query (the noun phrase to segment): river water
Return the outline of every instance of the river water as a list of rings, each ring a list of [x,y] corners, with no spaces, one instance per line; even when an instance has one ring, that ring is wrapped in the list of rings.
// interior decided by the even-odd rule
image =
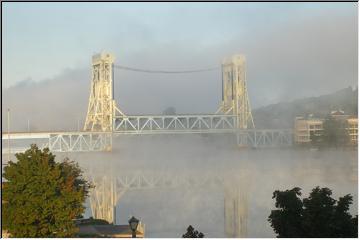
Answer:
[[[243,204],[247,210],[247,237],[276,237],[267,219],[275,204],[271,194],[276,190],[283,190],[300,187],[305,198],[315,186],[328,187],[333,191],[333,197],[337,198],[349,193],[355,198],[350,210],[353,215],[357,214],[358,196],[358,170],[357,151],[353,150],[315,150],[292,148],[247,149],[237,147],[234,137],[219,135],[178,135],[152,136],[120,136],[114,139],[113,151],[104,153],[87,153],[57,154],[58,161],[66,156],[78,162],[80,166],[98,176],[111,174],[119,176],[135,172],[144,172],[156,175],[165,173],[175,177],[185,177],[190,173],[198,176],[221,175],[233,180],[231,186],[239,189],[246,198]],[[168,189],[164,188],[158,188],[127,191],[119,200],[116,210],[116,224],[127,224],[130,214],[140,218],[146,227],[145,237],[179,237],[186,232],[187,225],[192,225],[198,230],[204,233],[206,237],[226,237],[224,230],[224,186],[215,184],[206,186],[196,187],[186,186]],[[90,216],[90,209],[88,208],[85,215]]]

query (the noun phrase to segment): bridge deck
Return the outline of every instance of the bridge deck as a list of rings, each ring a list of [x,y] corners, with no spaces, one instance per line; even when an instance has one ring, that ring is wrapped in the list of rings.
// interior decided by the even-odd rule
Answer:
[[[2,132],[2,140],[8,140],[10,136],[10,139],[47,139],[54,135],[77,135],[96,134],[101,134],[108,133],[106,132],[99,132],[81,131],[40,131],[36,132],[10,132],[10,135],[6,132]],[[111,133],[111,132],[107,132],[109,133]]]
[[[40,148],[48,147],[51,151],[56,152],[77,152],[100,151],[107,151],[111,150],[112,142],[112,136],[111,132],[38,132],[36,133],[9,133],[11,134],[3,133],[2,136],[3,146],[7,148],[3,148],[2,149],[2,153],[4,154],[8,153],[9,149],[7,147],[6,141],[10,140],[10,152],[13,153],[23,152],[25,149],[29,148],[29,144],[34,143],[38,144]]]
[[[111,150],[113,135],[134,134],[142,135],[145,134],[170,134],[211,133],[231,133],[237,135],[238,145],[255,147],[268,146],[292,145],[292,131],[281,129],[238,129],[237,115],[227,115],[211,114],[195,115],[189,114],[187,115],[145,115],[123,116],[115,116],[113,120],[113,132],[74,131],[66,132],[59,131],[55,132],[14,132],[9,134],[5,132],[2,133],[2,141],[10,140],[12,153],[22,151],[28,147],[29,143],[36,143],[42,141],[40,147],[48,147],[51,151],[60,152],[106,151]],[[13,147],[13,142],[24,142],[27,140],[27,144],[16,144]],[[8,153],[8,149],[3,148],[2,153]]]

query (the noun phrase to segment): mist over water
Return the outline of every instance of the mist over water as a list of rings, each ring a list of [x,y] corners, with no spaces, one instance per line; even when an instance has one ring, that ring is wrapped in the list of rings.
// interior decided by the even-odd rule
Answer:
[[[94,175],[101,176],[120,176],[135,173],[141,173],[153,175],[162,175],[166,174],[175,177],[202,176],[225,176],[230,182],[230,188],[239,188],[247,200],[248,218],[247,237],[274,237],[275,235],[267,220],[271,210],[275,208],[272,193],[276,190],[283,190],[298,187],[302,188],[302,197],[307,197],[312,188],[317,186],[330,188],[333,192],[333,197],[337,198],[349,193],[355,198],[350,210],[353,215],[357,214],[358,197],[357,186],[357,151],[336,150],[313,151],[306,149],[285,148],[251,149],[237,147],[234,136],[218,134],[208,135],[155,135],[129,136],[121,135],[114,138],[113,151],[101,153],[87,153],[57,154],[58,161],[66,156],[78,162],[82,168]],[[146,223],[146,237],[180,237],[185,232],[188,225],[192,225],[208,237],[225,237],[224,230],[224,184],[210,184],[196,187],[185,186],[171,189],[161,188],[126,191],[119,201],[117,207],[117,224],[127,224],[130,215],[134,215]],[[88,208],[86,215],[90,217],[91,212]]]

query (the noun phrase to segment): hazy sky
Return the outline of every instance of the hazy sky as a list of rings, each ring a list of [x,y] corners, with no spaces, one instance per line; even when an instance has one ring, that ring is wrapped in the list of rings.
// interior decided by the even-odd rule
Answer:
[[[40,89],[46,83],[56,83],[63,93],[75,91],[71,83],[76,81],[78,89],[73,94],[86,103],[89,92],[91,57],[94,53],[101,51],[110,51],[116,55],[116,63],[139,68],[179,70],[219,66],[223,58],[239,52],[247,56],[247,79],[251,105],[255,107],[292,99],[329,93],[345,87],[357,85],[358,38],[357,3],[150,3],[88,3],[3,3],[3,33],[2,78],[3,88],[37,82],[36,88]],[[116,82],[115,96],[126,112],[151,113],[160,111],[167,106],[174,106],[181,112],[215,112],[221,97],[221,83],[220,70],[203,74],[177,75],[150,75],[119,71],[115,74]],[[53,94],[49,92],[49,100]],[[59,96],[56,101],[64,97]]]
[[[313,19],[318,16],[333,18],[335,23],[345,17],[351,17],[355,24],[357,16],[357,3],[351,3],[237,3],[193,3],[189,4],[177,3],[153,3],[149,4],[141,3],[4,3],[3,15],[3,61],[3,85],[7,87],[19,81],[29,78],[37,81],[52,77],[66,68],[83,67],[88,65],[91,54],[101,50],[107,50],[117,53],[119,62],[127,63],[129,56],[143,51],[145,55],[149,50],[163,46],[162,50],[173,47],[188,48],[189,52],[204,48],[218,47],[224,47],[236,39],[241,39],[237,49],[247,49],[240,43],[258,42],[263,44],[263,39],[258,38],[270,31],[275,35],[282,30],[291,24]],[[217,63],[222,59],[211,58],[208,62]],[[293,52],[293,45],[283,47]],[[340,28],[353,26],[337,26],[334,31]],[[199,62],[199,66],[207,64]],[[311,29],[313,24],[306,26]]]

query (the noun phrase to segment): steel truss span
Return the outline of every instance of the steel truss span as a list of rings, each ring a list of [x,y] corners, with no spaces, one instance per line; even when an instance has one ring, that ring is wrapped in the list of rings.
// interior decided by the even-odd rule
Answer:
[[[112,138],[111,133],[93,133],[72,133],[54,134],[50,134],[49,143],[49,150],[56,152],[78,152],[101,151],[111,151]]]
[[[142,116],[115,116],[114,121],[114,126],[113,133],[134,134],[145,134],[168,133],[215,133],[217,132],[222,133],[233,132],[236,127],[236,115],[212,115],[162,115],[154,116],[156,115]]]
[[[252,129],[254,130],[242,130],[237,132],[237,143],[239,146],[262,147],[272,147],[287,146],[291,146],[293,142],[292,140],[293,138],[293,131],[289,129],[290,130],[258,130]]]
[[[29,147],[29,144],[37,143],[40,148],[49,148],[50,151],[55,152],[80,152],[103,151],[110,151],[112,146],[112,132],[55,132],[53,133],[20,133],[2,134],[2,142],[4,147],[7,147],[2,149],[2,153],[5,154],[9,152],[6,142],[10,140],[10,153],[17,153],[26,151]]]
[[[87,175],[91,182],[96,183],[100,183],[103,181],[111,181],[116,187],[116,189],[129,190],[139,190],[161,188],[177,188],[182,186],[191,188],[209,186],[209,185],[222,186],[224,183],[224,177],[220,175],[213,174],[195,175],[189,175],[183,176],[171,174],[154,174],[139,172],[137,173],[126,174],[119,176],[103,176],[95,177],[95,173],[92,175]]]
[[[235,120],[234,116],[218,115],[178,115],[176,116],[148,116],[126,117],[122,118],[118,124],[118,129],[113,132],[70,132],[48,133],[20,133],[2,134],[2,140],[3,146],[2,153],[6,155],[9,151],[6,143],[9,139],[11,143],[10,153],[17,153],[26,151],[29,147],[30,143],[38,142],[39,148],[48,148],[53,152],[80,152],[103,151],[112,151],[112,139],[113,135],[139,134],[139,135],[148,134],[161,134],[165,133],[169,134],[188,133],[231,133],[237,136],[237,142],[239,146],[256,147],[271,147],[288,146],[292,145],[293,134],[291,130],[260,130],[256,129],[240,130],[232,128]]]

